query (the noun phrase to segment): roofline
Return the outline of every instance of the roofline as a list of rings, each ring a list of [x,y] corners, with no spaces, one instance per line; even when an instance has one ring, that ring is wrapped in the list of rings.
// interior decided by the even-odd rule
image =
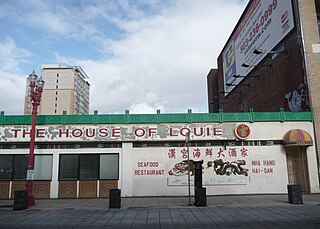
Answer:
[[[187,113],[165,114],[161,114],[159,109],[156,114],[129,114],[129,110],[126,110],[125,114],[98,114],[98,111],[94,111],[94,114],[84,115],[67,115],[65,111],[62,115],[37,115],[37,125],[45,125],[52,124],[56,125],[75,124],[93,124],[91,125],[100,124],[149,124],[172,123],[219,123],[232,122],[236,123],[243,122],[297,122],[302,121],[313,122],[313,115],[312,111],[302,112],[286,112],[282,109],[278,112],[254,112],[252,108],[249,112],[224,112],[221,110],[216,113],[193,113],[190,108]],[[31,115],[5,115],[3,110],[0,114],[0,125],[31,125]]]
[[[60,67],[46,67],[42,68],[42,70],[46,69],[47,70],[64,69],[76,69],[83,75],[85,79],[89,79],[88,75],[85,72],[80,66],[62,66],[64,67],[58,66]]]
[[[71,68],[79,70],[81,73],[85,78],[85,79],[89,79],[89,77],[88,76],[80,66],[72,66]]]

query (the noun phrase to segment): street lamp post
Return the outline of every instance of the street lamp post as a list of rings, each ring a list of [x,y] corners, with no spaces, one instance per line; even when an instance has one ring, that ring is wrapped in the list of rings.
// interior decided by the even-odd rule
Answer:
[[[44,82],[41,76],[40,76],[39,80],[33,69],[33,72],[29,75],[30,87],[30,101],[32,105],[32,123],[30,135],[30,145],[28,165],[27,171],[27,175],[26,190],[28,194],[28,206],[31,206],[35,204],[35,200],[33,194],[33,184],[32,179],[33,181],[34,163],[34,151],[36,127],[36,121],[37,109],[40,104],[42,91],[44,86]]]
[[[189,198],[188,206],[191,206],[192,205],[191,202],[190,184],[190,166],[191,168],[190,164],[189,151],[190,133],[191,132],[187,132],[186,134],[186,138],[187,152],[188,169],[188,200]]]

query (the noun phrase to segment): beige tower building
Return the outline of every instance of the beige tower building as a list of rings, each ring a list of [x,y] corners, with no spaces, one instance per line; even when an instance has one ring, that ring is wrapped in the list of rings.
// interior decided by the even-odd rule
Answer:
[[[56,64],[46,64],[42,66],[42,77],[45,82],[45,86],[43,91],[41,100],[41,104],[39,108],[38,113],[42,115],[55,114],[62,114],[64,110],[69,114],[89,114],[89,97],[90,85],[88,81],[88,77],[81,67],[77,66],[73,66],[63,67]],[[28,89],[29,81],[27,78],[26,89],[25,105],[24,114],[31,114],[31,107],[29,97],[29,91]]]

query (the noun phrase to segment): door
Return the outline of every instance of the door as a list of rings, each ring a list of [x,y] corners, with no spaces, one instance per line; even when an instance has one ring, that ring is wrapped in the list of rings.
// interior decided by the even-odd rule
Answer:
[[[309,183],[309,177],[307,163],[306,153],[306,149],[303,147],[287,147],[286,149],[287,163],[288,175],[289,185],[301,185],[301,189],[303,193],[308,193],[310,192]]]

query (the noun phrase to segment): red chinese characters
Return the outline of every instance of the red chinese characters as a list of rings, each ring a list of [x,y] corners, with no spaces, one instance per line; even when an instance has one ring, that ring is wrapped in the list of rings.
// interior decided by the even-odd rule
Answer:
[[[205,148],[196,148],[190,147],[189,151],[189,155],[191,159],[198,159],[211,158],[209,159],[217,158],[221,158],[234,157],[232,158],[241,157],[247,157],[249,156],[248,151],[245,147],[239,148],[234,147],[225,149],[221,147],[222,148],[213,148],[209,147]],[[169,159],[187,159],[188,157],[188,149],[186,148],[169,148],[167,154]]]

